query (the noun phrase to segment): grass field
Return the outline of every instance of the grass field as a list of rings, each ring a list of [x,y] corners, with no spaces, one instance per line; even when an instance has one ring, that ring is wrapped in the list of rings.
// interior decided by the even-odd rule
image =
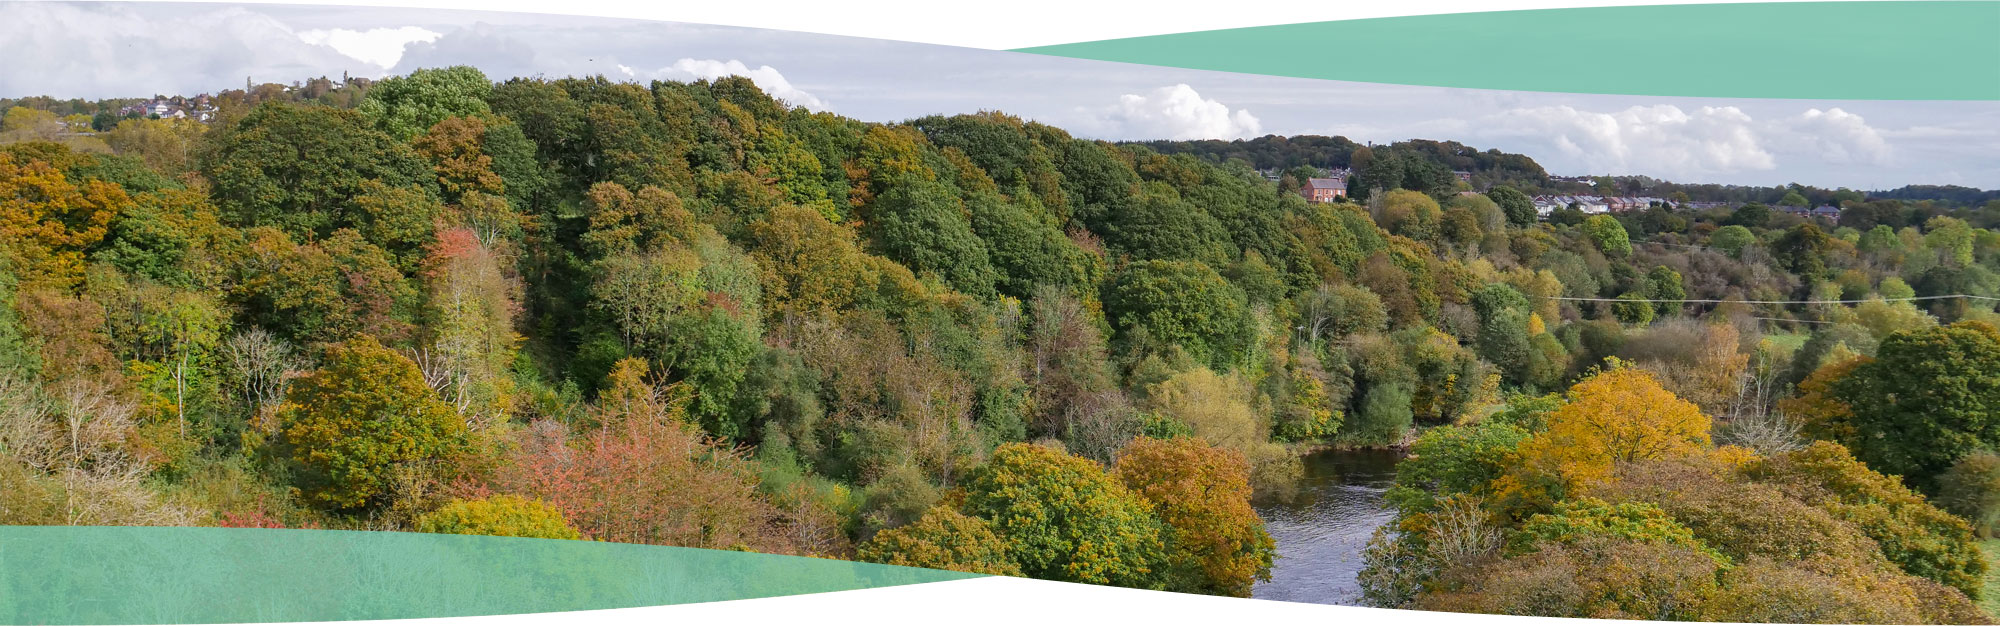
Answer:
[[[1797,351],[1807,341],[1809,335],[1802,333],[1769,333],[1763,336],[1776,347],[1785,352]]]
[[[1989,539],[1981,542],[1980,546],[1989,563],[1989,570],[1982,593],[1982,598],[1979,602],[1980,608],[1990,616],[2000,616],[2000,539]]]

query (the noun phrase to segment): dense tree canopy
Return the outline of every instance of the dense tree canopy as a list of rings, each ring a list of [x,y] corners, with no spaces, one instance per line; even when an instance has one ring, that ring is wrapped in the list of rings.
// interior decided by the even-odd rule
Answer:
[[[1365,146],[1335,136],[1111,144],[996,111],[878,124],[790,106],[743,77],[636,84],[606,77],[492,79],[462,66],[386,78],[256,85],[215,95],[206,122],[120,115],[132,101],[0,100],[0,522],[321,527],[568,537],[827,557],[1238,596],[1271,570],[1274,546],[1250,500],[1298,482],[1301,452],[1332,446],[1407,450],[1361,582],[1378,605],[1597,617],[1936,622],[1972,620],[1984,573],[1973,530],[1991,531],[2000,314],[2000,204],[1976,189],[1912,187],[1890,192],[1676,183],[1635,176],[1552,178],[1528,157],[1429,139]],[[1533,196],[1581,193],[1659,198],[1653,206],[1537,214]],[[1304,178],[1344,174],[1354,198],[1314,203],[1297,193]],[[1839,206],[1837,220],[1772,209],[1801,201]]]

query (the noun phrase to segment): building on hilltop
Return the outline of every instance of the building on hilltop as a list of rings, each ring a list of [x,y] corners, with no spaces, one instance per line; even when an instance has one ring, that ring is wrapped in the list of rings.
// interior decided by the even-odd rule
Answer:
[[[1300,189],[1300,194],[1309,201],[1318,203],[1333,202],[1347,197],[1347,179],[1344,172],[1337,172],[1327,177],[1321,178],[1317,177],[1308,179]]]

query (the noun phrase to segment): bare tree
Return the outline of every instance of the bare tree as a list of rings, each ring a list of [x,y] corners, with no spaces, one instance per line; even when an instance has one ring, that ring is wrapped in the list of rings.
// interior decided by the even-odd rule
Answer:
[[[304,368],[304,361],[287,342],[260,328],[251,327],[229,338],[222,347],[221,353],[229,366],[231,377],[236,380],[241,399],[253,415],[261,415],[267,407],[275,406],[283,397],[287,383],[295,373]]]

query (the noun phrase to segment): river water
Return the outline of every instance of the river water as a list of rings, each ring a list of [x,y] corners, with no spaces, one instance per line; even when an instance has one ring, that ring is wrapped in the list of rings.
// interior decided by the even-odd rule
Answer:
[[[1392,483],[1399,452],[1385,450],[1333,450],[1305,456],[1302,477],[1296,489],[1287,494],[1261,497],[1254,505],[1276,542],[1277,556],[1270,581],[1258,583],[1253,589],[1253,598],[1310,603],[1356,605],[1361,597],[1356,575],[1362,566],[1362,553],[1376,528],[1390,521],[1394,514],[1384,506],[1382,495]]]

